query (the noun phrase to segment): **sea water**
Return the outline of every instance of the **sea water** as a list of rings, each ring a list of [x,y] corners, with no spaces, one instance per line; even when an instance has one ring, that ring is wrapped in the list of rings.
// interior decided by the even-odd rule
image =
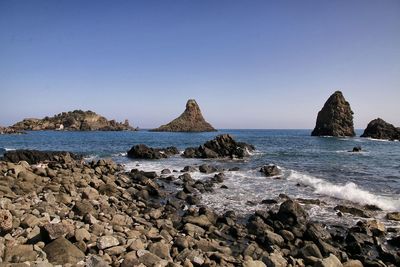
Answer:
[[[21,149],[56,150],[70,151],[84,154],[87,159],[95,159],[109,157],[119,163],[124,164],[127,170],[134,168],[159,172],[166,168],[179,171],[187,165],[213,164],[226,169],[239,166],[239,171],[225,172],[226,177],[224,184],[227,188],[216,187],[215,192],[202,194],[201,202],[221,213],[228,210],[233,210],[240,214],[249,214],[255,210],[268,208],[260,202],[265,199],[277,199],[281,193],[293,198],[318,199],[321,204],[306,204],[307,212],[317,220],[347,223],[352,223],[360,218],[348,215],[341,217],[337,216],[334,207],[339,204],[358,206],[370,204],[383,210],[375,215],[383,220],[388,211],[400,211],[400,142],[374,140],[356,137],[352,138],[314,137],[310,136],[311,130],[222,130],[206,133],[183,133],[151,132],[143,130],[136,132],[81,132],[45,131],[29,132],[23,135],[0,135],[0,150]],[[176,146],[182,152],[187,147],[196,147],[222,133],[229,133],[238,141],[252,144],[257,148],[250,157],[242,160],[186,159],[178,155],[167,159],[155,160],[138,160],[126,158],[126,152],[135,144],[145,144],[152,147]],[[282,169],[281,179],[264,177],[258,170],[265,164],[276,164]],[[195,172],[191,174],[194,179],[208,179],[214,175]],[[362,152],[357,153],[349,152],[356,146],[362,146]],[[398,223],[385,221],[392,226],[399,227]],[[179,172],[172,173],[178,176]]]

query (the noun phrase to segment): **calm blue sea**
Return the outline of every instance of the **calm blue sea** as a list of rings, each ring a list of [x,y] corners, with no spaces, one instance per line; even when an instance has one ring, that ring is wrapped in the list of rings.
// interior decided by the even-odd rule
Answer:
[[[400,142],[380,141],[356,137],[352,138],[310,137],[311,130],[221,130],[217,132],[205,133],[174,133],[141,131],[137,132],[64,132],[46,131],[30,132],[25,135],[0,135],[0,148],[15,149],[62,150],[83,153],[89,158],[111,157],[118,162],[125,164],[127,169],[136,168],[160,171],[165,168],[180,170],[185,166],[206,163],[220,165],[224,167],[240,166],[240,171],[226,173],[227,177],[225,183],[229,189],[217,189],[214,194],[206,194],[202,196],[202,201],[218,210],[234,209],[239,212],[248,212],[262,207],[261,200],[275,198],[282,192],[292,197],[320,199],[325,204],[309,207],[309,212],[314,216],[322,218],[333,218],[335,214],[333,208],[337,203],[353,205],[373,204],[386,211],[400,211]],[[133,145],[141,143],[155,147],[175,146],[183,151],[186,147],[199,145],[221,133],[228,133],[234,136],[236,140],[254,144],[257,150],[248,160],[210,160],[184,159],[178,156],[167,159],[154,161],[134,160],[126,158],[126,153]],[[258,171],[263,164],[278,164],[283,172],[283,178],[278,180],[264,177]],[[206,179],[211,176],[195,172],[193,175],[195,179]],[[354,153],[348,152],[355,146],[362,146],[363,153]],[[357,130],[357,136],[362,133]]]

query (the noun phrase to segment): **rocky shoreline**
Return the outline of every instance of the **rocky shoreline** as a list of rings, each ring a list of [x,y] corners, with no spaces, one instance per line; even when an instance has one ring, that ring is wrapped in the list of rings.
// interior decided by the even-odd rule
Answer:
[[[201,204],[201,193],[212,192],[214,188],[223,186],[226,171],[213,169],[209,166],[200,166],[200,171],[211,174],[206,181],[193,180],[189,172],[195,169],[192,165],[177,171],[166,169],[159,173],[149,170],[126,170],[110,160],[103,159],[91,162],[75,159],[67,152],[31,165],[24,161],[17,163],[0,161],[0,250],[1,266],[236,266],[399,266],[400,233],[393,229],[385,229],[382,223],[374,219],[364,219],[351,228],[326,225],[313,221],[300,203],[287,196],[281,196],[277,210],[269,209],[257,211],[249,217],[241,218],[231,211],[219,214]],[[400,219],[399,213],[392,213],[392,219]]]

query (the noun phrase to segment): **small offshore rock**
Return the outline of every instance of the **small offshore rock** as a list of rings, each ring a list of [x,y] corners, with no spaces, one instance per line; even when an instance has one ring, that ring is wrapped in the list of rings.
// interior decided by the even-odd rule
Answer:
[[[280,174],[281,172],[279,168],[275,165],[265,165],[259,170],[267,177],[276,176]]]

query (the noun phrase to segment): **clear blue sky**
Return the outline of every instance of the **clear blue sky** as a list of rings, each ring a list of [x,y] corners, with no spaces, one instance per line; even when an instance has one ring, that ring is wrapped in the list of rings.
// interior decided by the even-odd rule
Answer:
[[[355,127],[364,128],[369,121],[379,116],[400,127],[400,0],[324,1],[204,1],[14,1],[0,0],[0,125],[9,125],[26,117],[41,117],[75,109],[93,110],[111,119],[121,120],[128,118],[136,127],[155,127],[167,122],[181,113],[188,98],[195,98],[201,107],[205,118],[217,128],[314,128],[317,113],[329,95],[338,89],[342,90],[355,113]]]

